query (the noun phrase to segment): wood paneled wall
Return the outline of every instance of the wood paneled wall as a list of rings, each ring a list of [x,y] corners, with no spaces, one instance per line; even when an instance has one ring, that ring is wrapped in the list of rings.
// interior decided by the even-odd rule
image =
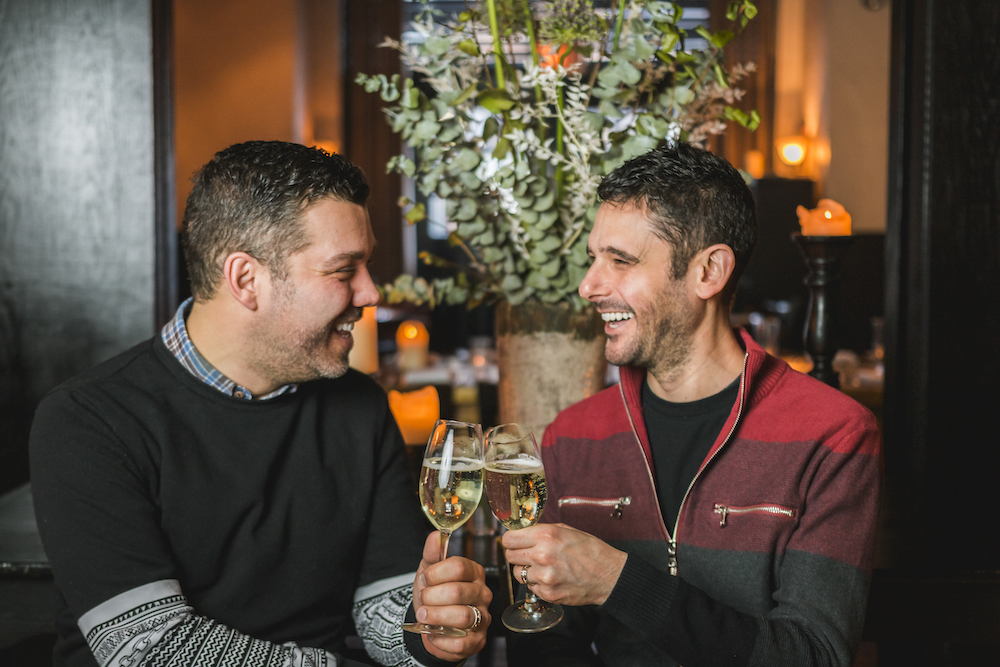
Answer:
[[[25,438],[33,407],[46,391],[76,373],[149,336],[154,328],[154,159],[151,3],[128,0],[8,0],[0,3],[0,489],[27,479]]]

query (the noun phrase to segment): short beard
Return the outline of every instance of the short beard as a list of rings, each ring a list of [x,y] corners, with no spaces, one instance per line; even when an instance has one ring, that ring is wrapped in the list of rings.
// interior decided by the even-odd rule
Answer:
[[[650,322],[646,313],[640,321],[644,324],[627,346],[616,351],[610,350],[610,341],[606,342],[605,355],[608,362],[618,366],[633,366],[643,368],[658,379],[667,377],[684,365],[690,356],[691,344],[691,327],[690,314],[682,307],[677,307],[683,297],[682,289],[662,295],[652,310],[662,314],[656,322]],[[631,311],[629,307],[618,307],[611,304],[601,304],[601,307]]]
[[[335,320],[318,330],[289,330],[281,325],[294,292],[294,287],[284,280],[276,284],[278,303],[278,314],[274,320],[264,324],[254,333],[256,365],[273,383],[280,386],[320,379],[336,379],[346,374],[349,368],[349,350],[335,357],[331,353],[328,342],[337,335],[336,328],[342,320],[354,320],[359,318],[361,309],[351,306]]]

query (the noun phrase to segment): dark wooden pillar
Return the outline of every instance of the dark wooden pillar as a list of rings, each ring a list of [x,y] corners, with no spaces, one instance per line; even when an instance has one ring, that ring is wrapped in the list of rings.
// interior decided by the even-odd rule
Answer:
[[[975,595],[976,591],[995,590],[1000,579],[1000,535],[991,516],[1000,470],[1000,441],[995,414],[1000,404],[1000,310],[994,302],[1000,267],[1000,55],[1000,4],[992,0],[896,0],[893,4],[893,48],[888,221],[886,239],[886,370],[885,415],[886,491],[880,548],[882,569],[872,593],[869,634],[882,641],[879,665],[993,664],[1000,653],[1000,605],[995,596]],[[921,634],[921,627],[940,629],[934,635]],[[974,620],[956,627],[955,617]]]
[[[401,212],[397,202],[401,192],[401,181],[398,174],[386,174],[385,167],[391,157],[400,153],[401,145],[397,135],[392,133],[383,113],[384,103],[377,94],[367,93],[353,81],[358,73],[391,75],[402,71],[397,51],[378,47],[387,36],[398,39],[401,32],[401,3],[397,0],[376,0],[368,2],[344,1],[344,20],[346,60],[344,103],[345,108],[344,155],[364,170],[372,189],[368,207],[378,247],[372,262],[372,272],[377,281],[389,282],[403,271],[402,222]]]

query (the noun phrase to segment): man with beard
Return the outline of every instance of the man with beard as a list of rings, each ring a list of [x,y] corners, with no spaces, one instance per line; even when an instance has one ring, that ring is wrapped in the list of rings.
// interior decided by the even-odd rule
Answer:
[[[183,238],[193,294],[160,334],[54,389],[39,407],[31,435],[32,481],[39,526],[59,591],[55,665],[207,665],[280,666],[361,664],[345,656],[388,665],[440,665],[461,661],[484,646],[490,596],[481,566],[463,558],[438,559],[437,540],[419,512],[401,438],[382,391],[370,378],[348,368],[352,325],[380,298],[366,267],[376,245],[365,204],[369,189],[360,170],[339,156],[284,142],[248,142],[221,151],[198,174],[185,212]],[[401,623],[413,619],[470,630],[464,638],[403,633]],[[355,632],[364,642],[368,657],[347,642]]]
[[[563,411],[545,433],[542,445],[548,494],[542,525],[506,533],[502,539],[516,578],[543,599],[564,604],[567,616],[552,631],[509,639],[510,664],[556,665],[849,666],[860,640],[870,576],[880,480],[880,437],[874,416],[846,396],[769,355],[744,331],[730,328],[730,310],[736,286],[755,243],[756,225],[753,196],[737,171],[719,157],[689,145],[678,143],[635,158],[612,173],[598,189],[602,202],[587,245],[594,260],[578,291],[604,315],[607,361],[621,366],[621,383]]]

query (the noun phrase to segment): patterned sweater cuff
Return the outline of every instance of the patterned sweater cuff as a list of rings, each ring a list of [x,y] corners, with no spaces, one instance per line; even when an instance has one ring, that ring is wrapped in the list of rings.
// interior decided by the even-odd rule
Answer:
[[[612,616],[623,624],[648,638],[656,637],[663,629],[667,622],[671,608],[678,590],[679,579],[660,570],[630,554],[611,594],[602,606],[598,608],[601,612]]]

